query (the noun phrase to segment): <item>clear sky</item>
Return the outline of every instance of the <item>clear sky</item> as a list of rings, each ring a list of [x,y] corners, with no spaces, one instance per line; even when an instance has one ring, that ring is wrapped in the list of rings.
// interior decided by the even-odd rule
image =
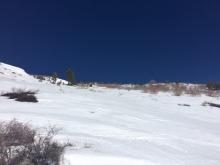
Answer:
[[[50,74],[57,71],[63,77],[67,68],[72,67],[76,74],[76,80],[81,81],[117,82],[124,83],[145,83],[152,79],[160,81],[206,82],[209,80],[220,80],[220,1],[204,0],[90,0],[11,0],[3,1],[0,1],[0,61],[22,67],[30,73],[37,74]]]

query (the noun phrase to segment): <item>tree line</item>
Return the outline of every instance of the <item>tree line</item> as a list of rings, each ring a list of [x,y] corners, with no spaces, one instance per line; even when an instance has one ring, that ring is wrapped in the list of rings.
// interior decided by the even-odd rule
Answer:
[[[51,75],[53,76],[51,76],[35,75],[34,77],[40,81],[40,82],[48,80],[50,83],[59,85],[64,84],[62,80],[57,80],[59,79],[59,75],[55,72]],[[66,75],[66,81],[68,82],[67,85],[72,86],[77,84],[74,71],[70,68],[68,70],[67,68]]]
[[[66,85],[73,86],[71,85],[76,85],[76,81],[75,74],[71,68],[68,68],[66,72],[66,81],[69,83]],[[61,81],[59,82],[57,82],[57,80],[59,77],[57,73],[55,72],[54,72],[51,78],[51,82],[54,84],[58,84],[58,86],[60,82],[61,83]]]

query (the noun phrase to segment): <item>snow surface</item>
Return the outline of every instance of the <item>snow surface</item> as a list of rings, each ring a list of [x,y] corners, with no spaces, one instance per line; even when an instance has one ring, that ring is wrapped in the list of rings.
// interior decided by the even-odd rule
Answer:
[[[143,93],[140,91],[130,91],[95,87],[84,89],[79,87],[59,86],[39,82],[29,75],[22,69],[1,63],[0,66],[0,92],[10,91],[13,88],[17,88],[39,90],[38,97],[40,103],[23,103],[8,99],[4,97],[0,97],[0,120],[9,120],[15,118],[21,121],[29,122],[34,126],[38,128],[50,125],[55,125],[62,130],[56,138],[61,141],[66,140],[71,141],[75,146],[66,152],[65,157],[65,164],[70,165],[196,165],[220,165],[220,109],[207,106],[200,106],[205,101],[219,103],[219,98],[213,98],[205,96],[195,97],[191,97],[186,95],[178,97],[168,93],[151,94]],[[177,104],[190,104],[190,107],[180,106]]]

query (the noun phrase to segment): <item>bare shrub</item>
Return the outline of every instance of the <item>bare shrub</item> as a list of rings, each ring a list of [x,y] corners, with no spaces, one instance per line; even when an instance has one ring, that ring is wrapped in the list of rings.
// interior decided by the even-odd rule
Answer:
[[[199,86],[189,86],[191,87],[187,88],[185,93],[190,95],[193,96],[200,96],[201,94],[201,90]]]
[[[220,91],[208,90],[207,89],[206,95],[210,97],[219,97],[220,95]]]
[[[121,84],[99,84],[99,85],[107,88],[116,89],[122,89],[123,88]]]
[[[184,92],[185,90],[186,92],[186,86],[182,85],[178,83],[175,83],[172,87],[173,94],[176,96],[181,96]]]
[[[147,92],[152,93],[155,94],[153,93],[163,92],[167,92],[171,89],[170,88],[169,84],[161,83],[157,83],[159,84],[149,84],[146,86],[145,87],[144,91]]]
[[[177,104],[180,106],[190,107],[190,105],[188,104]]]
[[[34,75],[34,79],[35,78],[39,80],[39,82],[45,81],[47,79],[45,77],[47,76],[39,75]]]
[[[62,82],[61,80],[56,83],[58,84],[56,85],[61,86]]]
[[[20,89],[13,89],[12,92],[8,92],[1,95],[2,96],[8,97],[10,99],[15,99],[16,101],[23,102],[31,102],[35,103],[38,102],[38,101],[35,95],[37,92],[38,91],[27,90],[27,91]]]
[[[183,94],[183,90],[179,88],[175,88],[173,91],[173,94],[176,96],[181,96]]]
[[[37,100],[36,96],[32,95],[22,95],[24,96],[20,96],[14,100],[21,102],[30,102],[35,103],[39,101]]]
[[[202,103],[202,106],[209,106],[213,107],[220,108],[220,104],[217,104],[205,101],[205,102]]]
[[[79,89],[88,89],[88,88],[93,86],[93,83],[78,83],[77,86]]]
[[[176,96],[180,96],[184,94],[187,94],[191,96],[198,96],[202,94],[204,94],[212,96],[217,96],[218,92],[220,96],[220,91],[210,92],[212,90],[207,90],[207,89],[206,85],[200,84],[194,84],[176,83],[157,83],[154,81],[149,82],[151,83],[145,84],[129,84],[125,85],[119,84],[97,84],[97,86],[113,89],[135,90],[139,90],[144,92],[145,93],[157,94],[159,92],[171,92]]]
[[[59,165],[61,161],[63,155],[66,148],[71,146],[71,143],[60,144],[53,140],[53,139],[57,132],[57,129],[53,128],[48,128],[46,135],[40,135],[37,130],[26,124],[20,122],[13,120],[9,122],[1,122],[0,125],[0,164],[3,165],[53,165]]]
[[[211,82],[211,81],[207,83],[206,86],[209,90],[220,90],[220,82]]]
[[[125,89],[130,90],[139,90],[144,91],[146,87],[145,85],[135,84],[136,85],[126,86],[128,87],[124,86]]]
[[[149,84],[144,90],[144,92],[154,94],[158,93],[158,89],[156,85],[154,84]]]
[[[20,123],[15,120],[14,120],[7,123],[4,122],[0,123],[0,164],[3,165],[10,165],[14,162],[15,164],[14,160],[20,153],[20,152],[24,150],[26,145],[30,144],[34,142],[34,138],[36,133],[35,130],[30,129],[30,127],[22,123]],[[18,164],[21,162],[15,162]]]
[[[55,72],[54,72],[51,77],[51,82],[52,84],[56,84],[57,82],[58,77],[59,78],[58,74]]]

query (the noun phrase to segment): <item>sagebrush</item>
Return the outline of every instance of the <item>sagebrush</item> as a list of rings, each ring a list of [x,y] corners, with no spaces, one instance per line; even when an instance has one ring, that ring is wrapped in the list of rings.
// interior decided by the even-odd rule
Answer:
[[[2,96],[8,97],[10,99],[15,99],[16,101],[23,102],[30,102],[34,103],[38,102],[38,100],[36,96],[34,95],[39,91],[30,90],[14,89],[13,88],[12,92],[7,92],[1,95]]]
[[[20,122],[13,120],[9,122],[0,122],[0,165],[58,165],[61,163],[62,157],[66,148],[72,145],[68,143],[61,144],[53,140],[57,132],[57,129],[53,127],[47,129],[46,134],[42,135],[35,129],[30,126],[30,125]]]

